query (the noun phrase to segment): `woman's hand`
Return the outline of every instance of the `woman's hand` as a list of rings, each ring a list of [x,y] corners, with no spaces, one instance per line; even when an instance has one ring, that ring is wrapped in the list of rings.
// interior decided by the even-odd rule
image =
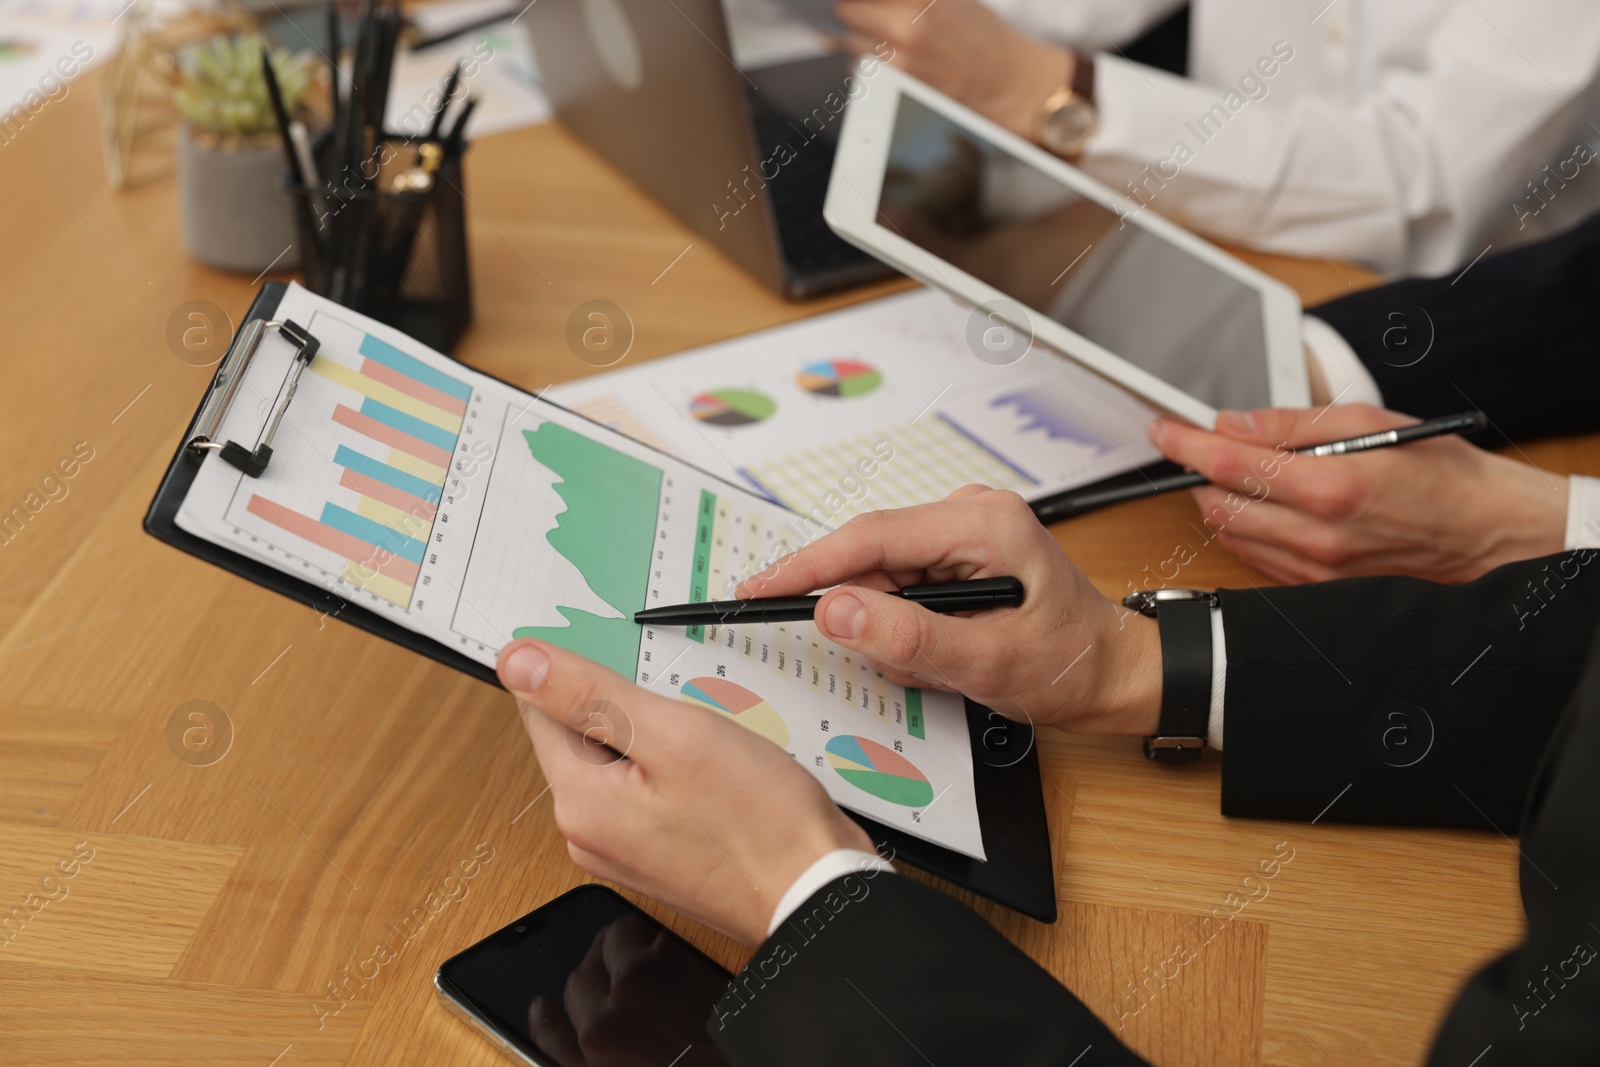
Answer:
[[[814,861],[839,847],[873,851],[869,837],[836,807],[822,786],[779,747],[724,715],[651,692],[580,656],[540,641],[518,640],[502,649],[497,667],[501,681],[518,699],[524,722],[553,796],[556,824],[569,843],[569,855],[585,871],[636,890],[752,945],[762,942],[781,896]]]
[[[815,623],[830,640],[867,655],[876,667],[900,685],[955,690],[1010,717],[1080,732],[1147,734],[1156,732],[1161,694],[1161,656],[1155,622],[1121,608],[1097,592],[1016,494],[971,485],[935,504],[863,514],[737,587],[736,596],[747,597],[798,595],[837,585],[816,605]],[[884,591],[917,584],[1009,575],[1022,580],[1026,597],[1021,607],[994,609],[962,616],[938,614]]]
[[[1565,539],[1567,479],[1476,447],[1453,435],[1363,453],[1324,457],[1294,454],[1291,449],[1416,423],[1415,418],[1363,404],[1349,406],[1219,413],[1214,433],[1163,418],[1152,424],[1149,437],[1169,459],[1206,476],[1214,484],[1193,490],[1204,521],[1243,561],[1284,582],[1312,582],[1353,575],[1404,574],[1453,583],[1468,582],[1502,563],[1561,551]]]
[[[1076,59],[1070,51],[1040,42],[1016,30],[978,0],[838,0],[835,13],[848,30],[845,45],[854,53],[883,55],[878,46],[885,42],[894,50],[888,58],[895,65],[1023,137],[1032,137],[1040,108],[1049,95],[1070,81]]]

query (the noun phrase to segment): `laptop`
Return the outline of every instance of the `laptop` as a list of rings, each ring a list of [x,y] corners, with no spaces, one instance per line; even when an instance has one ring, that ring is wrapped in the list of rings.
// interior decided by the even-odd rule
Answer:
[[[717,248],[769,287],[795,300],[893,274],[892,269],[834,234],[821,215],[842,117],[850,58],[830,53],[743,72],[734,63],[721,0],[538,0],[526,14],[542,80],[558,117],[567,127]]]

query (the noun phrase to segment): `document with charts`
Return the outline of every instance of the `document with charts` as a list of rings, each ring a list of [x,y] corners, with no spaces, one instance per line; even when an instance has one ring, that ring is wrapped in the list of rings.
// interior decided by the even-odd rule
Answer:
[[[1145,434],[1156,412],[1130,394],[1043,346],[1034,344],[1015,359],[976,356],[1001,328],[937,290],[923,288],[557,385],[544,394],[555,402],[744,485],[800,513],[819,514],[836,524],[858,512],[930,502],[972,482],[1016,491],[1032,502],[1115,475],[1162,458]],[[865,458],[875,473],[864,480],[856,466]]]
[[[318,585],[483,663],[492,664],[505,642],[529,635],[581,653],[670,699],[728,716],[778,745],[815,776],[840,805],[936,844],[983,859],[969,733],[960,697],[892,685],[859,657],[823,639],[811,623],[644,629],[631,621],[639,608],[725,597],[736,582],[817,533],[815,526],[756,495],[454,362],[389,328],[292,285],[274,315],[305,327],[320,343],[274,440],[274,454],[263,476],[251,479],[209,452],[177,518],[182,529]],[[263,339],[216,439],[252,442],[284,385],[293,355],[292,344],[273,330]]]

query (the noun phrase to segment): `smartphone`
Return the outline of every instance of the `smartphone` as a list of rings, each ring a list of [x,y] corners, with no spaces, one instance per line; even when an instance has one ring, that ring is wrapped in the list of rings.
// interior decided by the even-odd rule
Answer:
[[[447,960],[435,974],[435,990],[450,1008],[482,1032],[515,1061],[538,1067],[618,1067],[643,1063],[674,1064],[678,1067],[728,1067],[706,1029],[714,1006],[734,976],[615,891],[590,883],[569,891]]]

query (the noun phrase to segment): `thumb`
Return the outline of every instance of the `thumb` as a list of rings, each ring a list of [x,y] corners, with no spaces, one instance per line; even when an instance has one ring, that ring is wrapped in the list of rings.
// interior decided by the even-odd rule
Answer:
[[[1228,438],[1272,448],[1281,445],[1299,448],[1393,428],[1415,422],[1413,418],[1364,403],[1344,405],[1330,405],[1319,408],[1282,408],[1219,412],[1215,424],[1216,432]]]
[[[972,665],[982,657],[983,629],[969,619],[939,614],[892,594],[855,586],[838,587],[823,596],[813,616],[823,634],[838,644],[860,652],[881,665],[954,689],[961,688],[961,679],[969,677]]]
[[[580,747],[577,756],[584,763],[609,763],[622,754],[641,761],[662,741],[663,730],[648,728],[658,723],[659,711],[654,702],[663,699],[644,692],[609,669],[576,654],[545,642],[522,638],[505,646],[498,657],[497,672],[502,684],[516,696],[534,740],[554,736],[543,724],[549,723],[572,732],[571,742]]]

